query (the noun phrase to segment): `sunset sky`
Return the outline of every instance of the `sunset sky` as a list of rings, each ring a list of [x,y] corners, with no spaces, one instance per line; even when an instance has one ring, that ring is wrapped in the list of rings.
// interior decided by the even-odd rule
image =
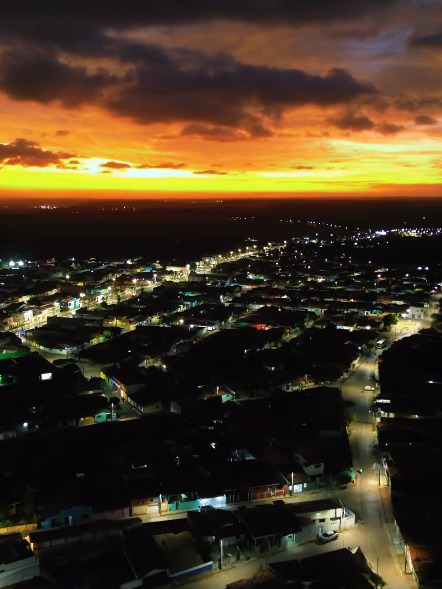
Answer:
[[[442,0],[128,0],[124,2],[112,0],[15,0],[2,4],[0,22],[0,196],[16,195],[147,196],[167,193],[187,195],[281,193],[285,195],[442,195]]]

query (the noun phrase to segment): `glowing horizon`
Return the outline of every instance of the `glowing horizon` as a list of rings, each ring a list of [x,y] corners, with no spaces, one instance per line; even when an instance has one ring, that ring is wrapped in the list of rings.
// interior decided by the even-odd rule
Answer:
[[[254,13],[250,13],[248,2],[195,1],[195,12],[186,12],[177,0],[165,0],[165,11],[155,6],[129,7],[123,15],[117,3],[110,0],[104,15],[94,5],[71,7],[62,0],[56,10],[19,0],[3,10],[4,31],[0,39],[0,111],[3,123],[0,138],[0,197],[50,195],[101,198],[103,194],[144,199],[156,194],[200,198],[204,195],[224,195],[229,198],[260,194],[288,197],[321,196],[442,196],[442,92],[437,83],[440,59],[442,11],[414,0],[364,0],[359,3],[345,2],[332,6],[328,0],[313,0],[310,6],[289,7],[283,0],[275,0],[271,7],[263,0],[256,0]]]

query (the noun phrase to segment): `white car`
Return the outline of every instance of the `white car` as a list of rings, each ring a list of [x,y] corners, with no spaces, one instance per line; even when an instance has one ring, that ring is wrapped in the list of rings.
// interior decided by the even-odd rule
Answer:
[[[364,391],[375,391],[375,387],[370,385],[366,385],[364,388]]]
[[[329,530],[331,531],[323,531],[322,533],[318,534],[317,539],[319,543],[323,544],[338,539],[338,532],[334,531]]]

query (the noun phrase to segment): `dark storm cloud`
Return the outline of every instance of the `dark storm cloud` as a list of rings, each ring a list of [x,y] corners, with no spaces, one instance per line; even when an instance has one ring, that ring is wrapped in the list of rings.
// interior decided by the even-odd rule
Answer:
[[[399,109],[409,112],[415,113],[423,109],[432,108],[442,108],[442,96],[432,95],[434,96],[421,96],[423,97],[408,96],[401,98],[394,99],[392,102],[392,105]]]
[[[90,75],[86,67],[79,66],[72,66],[62,62],[46,52],[30,52],[27,48],[20,51],[7,51],[0,57],[0,89],[10,97],[16,100],[31,100],[45,104],[58,99],[65,107],[73,107],[85,102],[91,102],[95,100],[102,89],[115,81],[115,78],[102,69]]]
[[[46,167],[52,165],[64,166],[63,160],[75,157],[72,153],[54,152],[42,149],[37,143],[22,138],[18,138],[9,144],[0,144],[0,164],[7,165],[19,165],[27,167],[33,166],[38,167]]]
[[[375,127],[375,123],[365,115],[355,113],[351,112],[345,112],[341,117],[330,120],[337,128],[344,130],[359,131],[370,130]]]
[[[442,48],[442,31],[439,31],[424,35],[415,35],[411,38],[409,43],[411,47],[428,48]]]
[[[100,166],[104,168],[117,170],[122,169],[126,169],[131,168],[131,165],[123,162],[109,161],[108,162],[100,164]]]
[[[134,63],[146,61],[159,65],[166,64],[169,60],[168,56],[161,48],[141,42],[131,40],[123,36],[119,37],[105,33],[98,27],[86,23],[78,23],[66,21],[31,22],[27,20],[14,27],[4,30],[4,23],[0,22],[0,41],[20,52],[35,53],[33,52],[43,53],[54,58],[63,53],[82,58],[109,58],[124,63]]]
[[[14,20],[11,27],[3,18],[0,24],[0,40],[7,44],[16,41],[28,47],[38,47],[52,52],[60,50],[64,52],[86,57],[93,56],[106,56],[113,52],[116,43],[116,39],[106,34],[97,26],[84,22],[77,22],[70,20],[57,20],[49,16],[46,20],[38,16],[31,18],[26,14]]]
[[[403,131],[404,127],[401,125],[399,125],[391,123],[384,122],[377,125],[376,126],[376,130],[380,133],[384,135],[394,135],[399,133]]]
[[[205,123],[223,127],[240,127],[253,137],[267,137],[271,135],[256,110],[268,111],[269,107],[278,106],[278,111],[311,103],[320,106],[350,103],[362,95],[369,95],[377,93],[372,84],[359,81],[344,70],[332,69],[323,76],[309,73],[298,69],[280,68],[245,64],[228,55],[222,54],[209,56],[199,51],[177,50],[163,51],[161,60],[158,47],[156,59],[136,64],[127,74],[124,82],[106,101],[107,108],[116,114],[130,117],[138,123],[181,121]]]
[[[275,23],[299,25],[305,23],[358,18],[365,16],[379,17],[386,10],[400,1],[398,0],[315,0],[242,0],[165,0],[160,1],[146,0],[133,0],[123,3],[119,0],[77,0],[73,2],[65,0],[15,0],[2,6],[2,20],[6,25],[25,21],[88,23],[103,27],[110,27],[122,29],[150,25],[174,25],[196,23],[219,19],[234,20],[250,23]]]
[[[247,136],[243,133],[228,127],[212,126],[203,125],[198,123],[191,123],[184,126],[180,133],[181,136],[193,136],[208,140],[219,141],[225,141],[227,142],[244,140]]]
[[[58,100],[67,108],[87,103],[95,103],[120,116],[126,116],[141,124],[178,121],[208,124],[214,127],[234,127],[242,129],[249,137],[262,138],[273,136],[265,123],[266,118],[279,118],[285,109],[310,103],[322,106],[350,103],[362,95],[375,95],[376,91],[372,84],[359,81],[343,69],[332,69],[324,75],[311,74],[298,69],[280,68],[245,64],[226,54],[207,55],[200,51],[184,49],[169,49],[106,37],[104,45],[98,44],[92,51],[90,41],[82,46],[92,53],[100,46],[102,53],[124,62],[126,66],[122,79],[102,68],[92,72],[84,66],[67,64],[56,49],[47,46],[42,50],[19,44],[2,54],[0,61],[0,88],[11,98],[17,100],[32,100],[45,104]]]
[[[330,119],[330,123],[334,124],[339,129],[357,132],[368,131],[373,131],[385,135],[394,135],[404,130],[404,126],[386,122],[376,123],[365,115],[356,113],[351,111],[346,111],[341,117]]]
[[[426,115],[419,115],[415,117],[415,123],[418,125],[434,125],[438,123],[438,120],[430,116]]]
[[[167,117],[169,108],[176,109],[182,113],[192,114],[196,100],[198,113],[208,112],[210,121],[215,119],[214,107],[221,108],[220,120],[234,122],[238,120],[237,105],[242,104],[255,104],[260,107],[276,105],[295,106],[313,103],[322,106],[351,102],[363,94],[375,94],[376,90],[372,84],[359,81],[344,70],[335,68],[323,75],[310,74],[302,70],[243,64],[229,55],[208,56],[198,51],[171,51],[171,57],[160,64],[156,62],[146,62],[135,67],[127,76],[120,94],[109,106],[113,109],[145,121],[156,118],[158,114],[151,114],[152,110]]]

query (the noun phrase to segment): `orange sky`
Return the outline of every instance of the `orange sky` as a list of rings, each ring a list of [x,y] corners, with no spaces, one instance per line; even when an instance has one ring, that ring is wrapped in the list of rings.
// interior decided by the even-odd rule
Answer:
[[[164,0],[160,3],[128,2],[123,14],[121,2],[109,0],[104,11],[99,0],[55,3],[18,0],[1,10],[0,38],[0,196],[16,195],[145,196],[167,194],[188,196],[218,194],[234,195],[273,193],[280,195],[441,195],[442,71],[442,8],[439,0],[311,0],[307,3],[290,0],[234,0]]]

